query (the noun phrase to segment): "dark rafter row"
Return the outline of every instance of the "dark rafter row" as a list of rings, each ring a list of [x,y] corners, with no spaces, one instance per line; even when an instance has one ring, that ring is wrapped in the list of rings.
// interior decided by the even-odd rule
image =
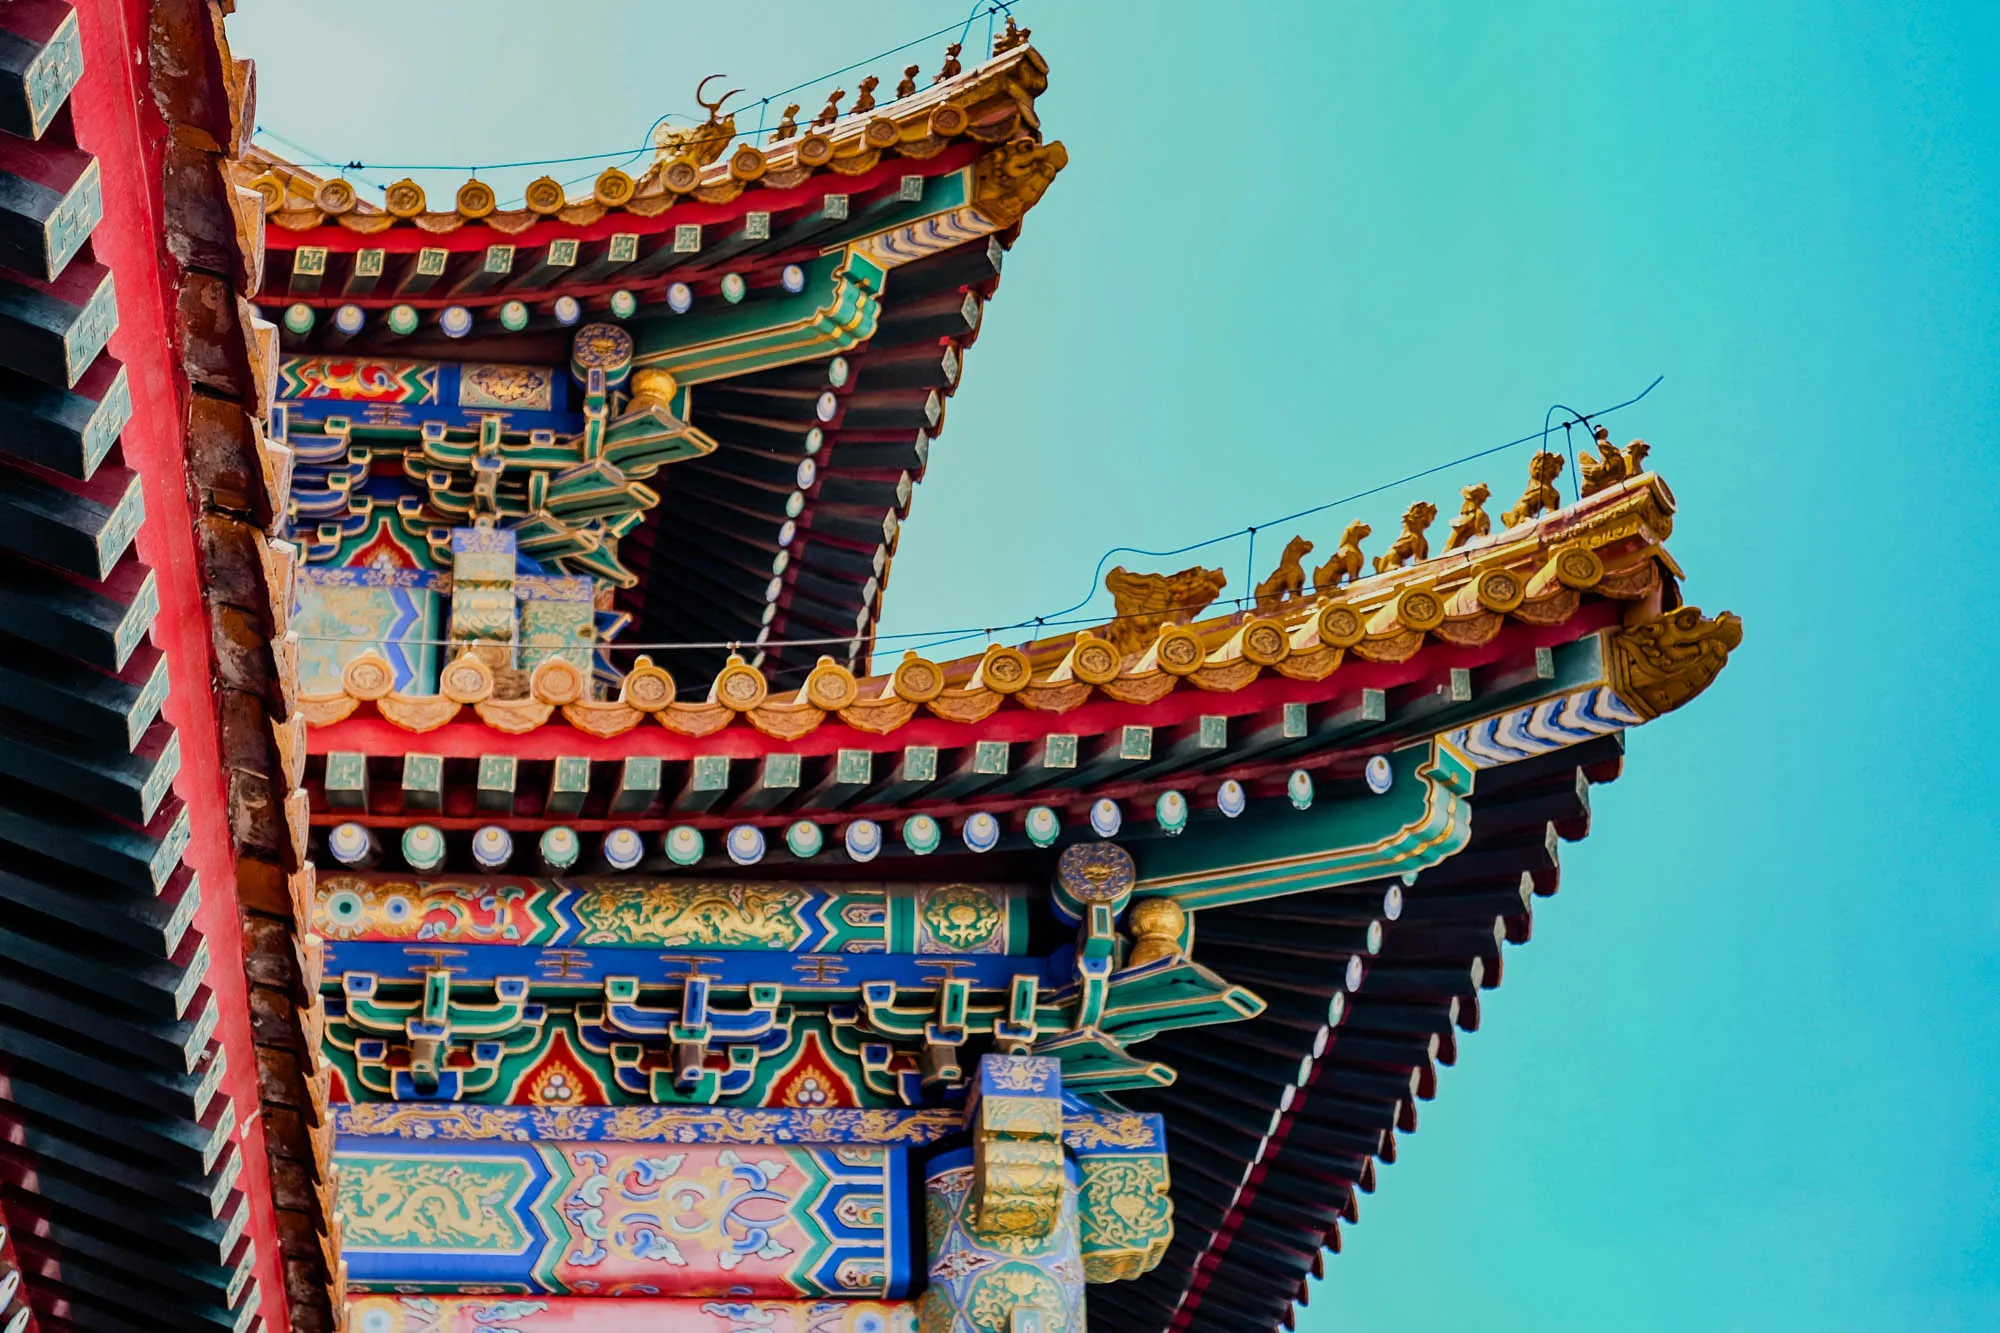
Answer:
[[[1174,1244],[1158,1269],[1092,1308],[1092,1321],[1115,1333],[1155,1333],[1172,1325],[1196,1333],[1267,1333],[1294,1321],[1293,1306],[1328,1248],[1338,1250],[1340,1223],[1359,1220],[1358,1196],[1375,1189],[1377,1161],[1394,1162],[1397,1134],[1415,1132],[1418,1102],[1436,1095],[1439,1066],[1455,1063],[1458,1035],[1478,1028],[1480,993],[1500,984],[1502,945],[1529,939],[1532,899],[1558,888],[1557,842],[1588,833],[1588,784],[1616,777],[1623,738],[1616,736],[1478,774],[1471,845],[1405,887],[1398,878],[1197,914],[1197,958],[1264,997],[1270,1008],[1222,1036],[1164,1033],[1146,1051],[1180,1071],[1171,1090],[1131,1095],[1130,1105],[1167,1115],[1176,1216]]]
[[[893,271],[886,282],[881,323],[869,342],[840,359],[843,375],[830,359],[783,367],[695,388],[693,423],[719,441],[715,455],[677,465],[658,478],[663,502],[620,550],[627,563],[647,576],[630,603],[636,621],[625,637],[633,642],[739,642],[746,658],[756,655],[760,631],[779,644],[767,651],[764,668],[776,685],[796,685],[821,654],[849,662],[848,640],[870,641],[899,525],[910,509],[912,487],[921,480],[985,303],[996,290],[1004,248],[998,238],[985,238]],[[723,649],[658,652],[654,658],[681,678],[707,680],[721,664]],[[839,645],[785,647],[790,639],[837,639]],[[819,447],[807,451],[812,430],[819,429]]]

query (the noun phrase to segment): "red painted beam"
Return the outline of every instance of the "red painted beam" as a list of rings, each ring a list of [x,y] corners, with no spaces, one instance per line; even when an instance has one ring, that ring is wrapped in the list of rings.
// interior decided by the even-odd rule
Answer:
[[[162,713],[178,729],[184,760],[173,787],[192,813],[192,838],[184,858],[200,875],[203,899],[195,921],[212,954],[208,983],[220,1003],[219,1035],[227,1051],[226,1088],[237,1109],[244,1168],[240,1185],[251,1201],[249,1232],[257,1247],[256,1271],[268,1333],[290,1333],[289,1319],[266,1152],[248,999],[210,638],[187,470],[186,408],[191,391],[179,358],[177,273],[167,255],[163,186],[167,129],[146,72],[153,10],[147,0],[78,0],[85,72],[70,100],[78,145],[98,158],[102,175],[106,214],[91,239],[96,257],[113,269],[120,319],[108,349],[127,366],[135,411],[120,440],[126,463],[141,475],[146,518],[136,540],[139,554],[156,572],[162,604],[151,634],[168,659],[170,692]]]

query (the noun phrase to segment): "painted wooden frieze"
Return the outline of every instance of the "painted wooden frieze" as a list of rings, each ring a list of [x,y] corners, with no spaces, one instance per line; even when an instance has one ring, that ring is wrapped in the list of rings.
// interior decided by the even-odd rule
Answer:
[[[452,1291],[474,1284],[490,1291],[604,1297],[895,1297],[908,1286],[903,1150],[870,1144],[828,1147],[505,1143],[422,1144],[343,1139],[338,1142],[343,1248],[352,1286],[365,1290]]]

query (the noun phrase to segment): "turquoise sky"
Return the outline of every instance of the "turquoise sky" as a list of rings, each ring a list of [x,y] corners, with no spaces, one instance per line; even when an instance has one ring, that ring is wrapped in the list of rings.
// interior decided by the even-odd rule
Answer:
[[[1024,0],[1018,11],[1054,68],[1042,115],[1072,159],[1015,248],[896,559],[887,631],[1005,622],[1075,602],[1106,546],[1171,547],[1356,491],[1539,428],[1551,401],[1593,409],[1667,378],[1613,433],[1646,436],[1683,509],[1673,540],[1691,602],[1744,615],[1747,643],[1706,697],[1632,736],[1625,778],[1595,793],[1596,821],[1463,1049],[1306,1312],[1305,1330],[1991,1329],[2000,1326],[1999,920],[1994,832],[1996,433],[2000,6],[1570,3],[1121,5]],[[260,3],[231,21],[238,52],[259,59],[261,123],[335,160],[471,162],[592,152],[636,141],[713,69],[753,91],[786,86],[964,17],[958,4]],[[1464,483],[1518,493],[1524,452],[1354,506],[1381,534],[1416,497],[1450,508]],[[1306,528],[1325,550],[1345,509]]]

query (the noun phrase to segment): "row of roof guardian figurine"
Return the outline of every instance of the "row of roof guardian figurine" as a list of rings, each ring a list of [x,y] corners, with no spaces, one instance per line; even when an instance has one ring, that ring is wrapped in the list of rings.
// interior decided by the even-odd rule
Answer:
[[[994,37],[992,54],[997,56],[1028,42],[1032,30],[1018,26],[1010,15],[1003,31]],[[877,105],[875,90],[880,86],[880,77],[871,74],[858,82],[856,102],[843,114],[858,115],[874,109]],[[798,134],[797,118],[802,104],[792,103],[785,107],[779,124],[768,140],[773,144],[785,142]],[[822,128],[834,124],[842,115],[839,104],[846,96],[846,90],[837,88],[830,94],[826,104],[811,123],[810,128]],[[940,83],[961,74],[962,43],[952,43],[947,49],[945,63],[931,82]],[[921,66],[913,64],[907,66],[894,94],[894,101],[916,94]]]
[[[1214,601],[1227,581],[1224,571],[1196,566],[1173,574],[1137,574],[1117,566],[1106,575],[1106,587],[1113,595],[1118,617],[1104,631],[1123,652],[1142,651],[1163,624],[1189,621]],[[1305,560],[1315,545],[1300,534],[1289,541],[1275,570],[1253,589],[1256,608],[1267,612],[1291,600],[1328,595],[1363,576],[1367,562],[1360,544],[1373,533],[1370,524],[1357,520],[1349,523],[1332,558],[1307,574]],[[1582,496],[1588,496],[1643,473],[1650,446],[1638,439],[1620,450],[1601,425],[1593,432],[1598,454],[1584,453],[1578,459]],[[1512,529],[1562,506],[1556,482],[1566,466],[1563,455],[1541,450],[1530,460],[1529,481],[1516,506],[1501,512],[1502,528]],[[1387,573],[1431,558],[1428,530],[1440,513],[1434,503],[1420,500],[1404,511],[1401,530],[1387,551],[1372,560],[1373,573]],[[1460,512],[1451,522],[1444,551],[1451,552],[1492,534],[1492,522],[1485,509],[1492,493],[1485,483],[1463,487]]]

